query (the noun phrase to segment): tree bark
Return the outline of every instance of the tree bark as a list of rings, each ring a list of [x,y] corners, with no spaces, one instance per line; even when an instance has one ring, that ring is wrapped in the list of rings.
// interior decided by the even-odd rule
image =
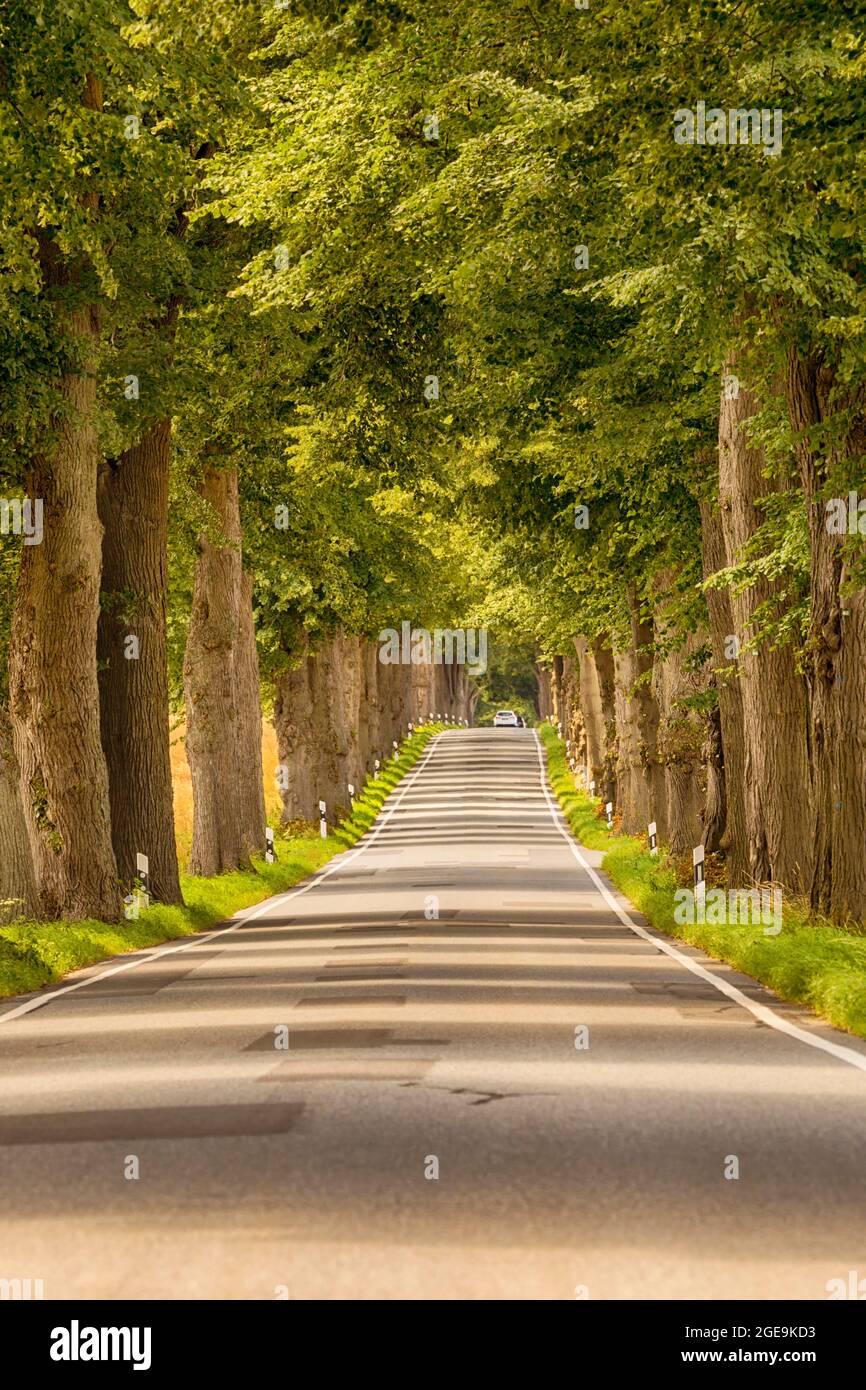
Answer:
[[[814,859],[814,821],[811,776],[807,748],[807,702],[805,685],[795,668],[791,650],[774,650],[766,643],[756,651],[741,653],[745,754],[744,779],[750,879],[755,882],[772,881],[796,892],[809,891]],[[763,476],[764,454],[748,445],[743,424],[757,411],[757,402],[743,385],[734,399],[721,399],[719,447],[720,506],[728,555],[735,561],[764,518],[756,502],[779,485]],[[753,617],[759,604],[770,603],[778,594],[777,584],[762,578],[746,591],[730,596],[735,631],[743,644],[753,635]]]
[[[361,665],[361,696],[359,714],[359,749],[362,766],[362,782],[373,770],[374,757],[378,756],[380,713],[378,643],[363,638],[360,645]],[[426,719],[426,709],[423,714],[418,716],[419,721]]]
[[[837,704],[835,727],[836,731],[831,777],[833,853],[832,866],[832,889],[829,906],[831,916],[839,922],[866,921],[866,866],[864,862],[864,827],[866,823],[866,591],[860,586],[850,593],[846,592],[853,579],[843,564],[840,588],[843,599],[842,640],[835,658],[836,683],[845,696]]]
[[[103,462],[99,475],[98,504],[103,530],[102,559],[102,604],[98,632],[101,739],[108,771],[113,845],[121,884],[130,887],[136,875],[136,856],[140,851],[148,856],[150,892],[165,904],[182,902],[175,843],[170,750],[166,633],[167,591],[167,545],[170,419],[153,423],[139,442],[114,462]]]
[[[281,673],[276,682],[273,722],[277,738],[280,774],[280,787],[283,806],[282,821],[284,825],[298,819],[312,821],[316,815],[316,791],[314,777],[313,713],[314,703],[311,675],[313,658],[305,653],[298,665]]]
[[[677,635],[666,610],[665,594],[671,590],[675,581],[673,569],[663,569],[655,578],[654,634],[656,645],[652,679],[652,692],[658,712],[658,759],[664,777],[666,841],[673,855],[685,856],[700,842],[706,782],[703,759],[706,748],[705,721],[685,703],[702,692],[706,684],[704,672],[695,669],[693,660],[704,644],[705,635],[701,630]]]
[[[617,800],[617,740],[616,683],[614,654],[607,638],[601,637],[594,640],[591,645],[592,658],[596,673],[604,727],[604,740],[601,779],[596,789],[604,802]]]
[[[238,764],[238,812],[243,859],[247,860],[253,854],[264,854],[266,846],[266,814],[262,749],[262,721],[260,677],[253,608],[254,578],[244,571],[241,578],[238,632],[234,663],[238,728],[237,758]]]
[[[251,840],[259,834],[261,753],[253,754],[251,746],[260,709],[251,644],[250,588],[243,575],[237,471],[205,466],[199,490],[222,532],[217,540],[204,533],[200,536],[191,616],[184,661],[184,681],[187,725],[186,748],[193,786],[194,820],[189,872],[206,876],[250,865]]]
[[[574,641],[576,654],[579,701],[583,719],[584,737],[584,764],[588,774],[588,781],[595,781],[597,786],[602,782],[606,735],[598,676],[590,645],[584,637],[576,637]]]
[[[853,474],[849,461],[862,456],[866,442],[863,388],[852,398],[831,400],[835,374],[818,357],[804,357],[792,348],[789,355],[786,388],[789,417],[800,437],[795,448],[808,512],[811,556],[810,613],[806,671],[811,716],[809,748],[815,795],[815,851],[809,894],[812,906],[842,921],[866,918],[866,857],[863,850],[863,828],[866,823],[866,633],[863,626],[866,591],[845,565],[845,537],[828,529],[824,495],[829,463],[840,477]],[[822,457],[813,449],[805,432],[846,405],[855,421],[847,437]]]
[[[708,851],[722,850],[725,855],[729,888],[746,887],[750,876],[745,795],[745,737],[742,692],[739,674],[739,658],[731,656],[731,638],[735,636],[730,594],[724,589],[708,588],[706,595],[714,675],[718,704],[718,744],[715,729],[711,726],[708,793],[704,819],[704,844]],[[702,530],[702,567],[705,580],[729,564],[720,510],[714,503],[702,502],[700,506]]]
[[[616,654],[616,718],[618,761],[617,770],[617,809],[621,812],[623,830],[627,833],[644,832],[650,819],[657,823],[660,840],[668,840],[667,802],[664,772],[659,762],[658,751],[659,714],[651,683],[654,656],[652,627],[641,617],[634,591],[628,591],[631,630],[629,646]]]
[[[551,715],[553,710],[552,687],[552,678],[550,670],[536,663],[534,668],[537,684],[536,710],[539,721],[547,720]]]
[[[0,708],[0,924],[26,917],[35,917],[40,909],[31,849],[20,793],[19,769],[14,751],[11,723],[5,709]]]
[[[96,650],[102,537],[97,508],[96,363],[101,327],[99,308],[82,291],[83,269],[67,265],[53,239],[44,233],[37,241],[46,295],[56,302],[58,320],[67,339],[71,359],[59,385],[66,409],[56,422],[53,449],[35,460],[28,482],[28,494],[44,504],[44,536],[41,543],[23,547],[10,644],[10,703],[25,811],[43,913],[49,916],[119,921],[121,901],[111,837],[107,770],[101,744]],[[101,91],[95,79],[88,79],[85,106],[101,110]],[[84,203],[95,212],[96,195],[86,195]],[[66,307],[71,291],[80,300],[75,308]]]
[[[640,728],[632,694],[634,683],[639,674],[633,648],[630,644],[614,651],[616,731],[616,791],[613,799],[615,810],[620,816],[623,831],[629,835],[644,832],[650,819],[659,819],[651,805],[649,784],[645,775],[644,759],[641,747]]]

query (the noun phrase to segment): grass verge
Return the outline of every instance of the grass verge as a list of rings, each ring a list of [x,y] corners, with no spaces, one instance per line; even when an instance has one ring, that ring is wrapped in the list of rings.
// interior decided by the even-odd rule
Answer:
[[[277,835],[275,842],[276,862],[270,865],[257,856],[253,868],[207,878],[181,874],[184,907],[155,904],[142,911],[138,919],[112,925],[96,920],[12,923],[0,927],[0,998],[25,993],[56,982],[75,969],[119,955],[207,930],[242,910],[295,886],[357,840],[370,828],[385,800],[420,757],[430,738],[446,726],[434,723],[416,730],[374,779],[370,779],[355,802],[351,818],[336,826],[324,840],[318,833],[287,838]]]
[[[582,845],[607,851],[601,866],[619,890],[629,898],[655,928],[728,963],[774,990],[783,999],[806,1006],[831,1024],[866,1039],[866,939],[862,927],[843,928],[811,914],[797,901],[783,902],[780,934],[768,937],[761,924],[735,922],[680,924],[675,918],[675,893],[683,886],[681,869],[667,855],[652,856],[644,839],[608,832],[599,800],[578,789],[568,766],[564,747],[553,726],[545,722],[538,730],[546,749],[550,782],[573,832]]]

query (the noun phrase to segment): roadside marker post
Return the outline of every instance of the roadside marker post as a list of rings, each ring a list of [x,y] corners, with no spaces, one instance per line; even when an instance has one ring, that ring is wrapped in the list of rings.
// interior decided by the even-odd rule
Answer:
[[[141,884],[139,895],[140,906],[147,907],[150,905],[149,860],[147,856],[137,852],[136,861],[136,865],[137,875]]]
[[[327,838],[326,802],[319,800],[320,824],[320,833],[322,839]]]
[[[606,805],[607,823],[608,830],[613,830],[613,803],[609,801]]]
[[[694,893],[696,903],[704,903],[706,894],[705,875],[705,849],[702,843],[693,849]]]
[[[650,855],[658,855],[657,830],[657,825],[655,821],[648,824],[648,832]]]
[[[352,807],[354,800],[355,788],[352,783],[348,783],[348,792],[350,800],[350,807]]]
[[[274,863],[276,858],[274,844],[274,832],[272,828],[268,826],[265,831],[266,839],[266,845],[265,858],[267,863]]]

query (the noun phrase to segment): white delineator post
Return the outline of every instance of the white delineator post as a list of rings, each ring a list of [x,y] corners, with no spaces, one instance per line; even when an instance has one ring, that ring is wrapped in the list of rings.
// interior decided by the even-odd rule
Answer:
[[[652,855],[658,855],[657,826],[656,822],[650,822],[648,827],[649,850]]]
[[[266,839],[266,848],[265,857],[267,863],[274,863],[276,858],[274,844],[274,832],[272,828],[268,826],[265,831]]]
[[[141,906],[148,907],[150,903],[149,864],[148,856],[137,852],[136,861],[136,865],[137,875],[141,884],[141,888],[139,894],[139,901]]]
[[[326,802],[319,800],[320,824],[320,834],[322,838],[327,838]]]
[[[607,825],[608,829],[612,831],[613,825],[613,803],[609,801],[606,805]]]
[[[694,896],[696,909],[700,903],[700,913],[699,920],[703,923],[703,912],[706,894],[705,875],[705,849],[702,843],[693,849]]]
[[[355,789],[353,784],[349,783],[348,786],[348,791],[350,802],[350,807],[353,807]]]

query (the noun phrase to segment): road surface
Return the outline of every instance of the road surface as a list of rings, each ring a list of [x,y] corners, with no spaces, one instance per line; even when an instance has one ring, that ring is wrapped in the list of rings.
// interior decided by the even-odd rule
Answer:
[[[46,1298],[696,1298],[826,1298],[828,1280],[866,1275],[866,1046],[823,1025],[722,965],[653,934],[597,872],[598,855],[575,849],[545,782],[541,748],[532,730],[452,730],[438,737],[390,800],[370,835],[299,888],[254,909],[226,931],[80,971],[61,988],[0,1006],[0,1278],[42,1279]]]

